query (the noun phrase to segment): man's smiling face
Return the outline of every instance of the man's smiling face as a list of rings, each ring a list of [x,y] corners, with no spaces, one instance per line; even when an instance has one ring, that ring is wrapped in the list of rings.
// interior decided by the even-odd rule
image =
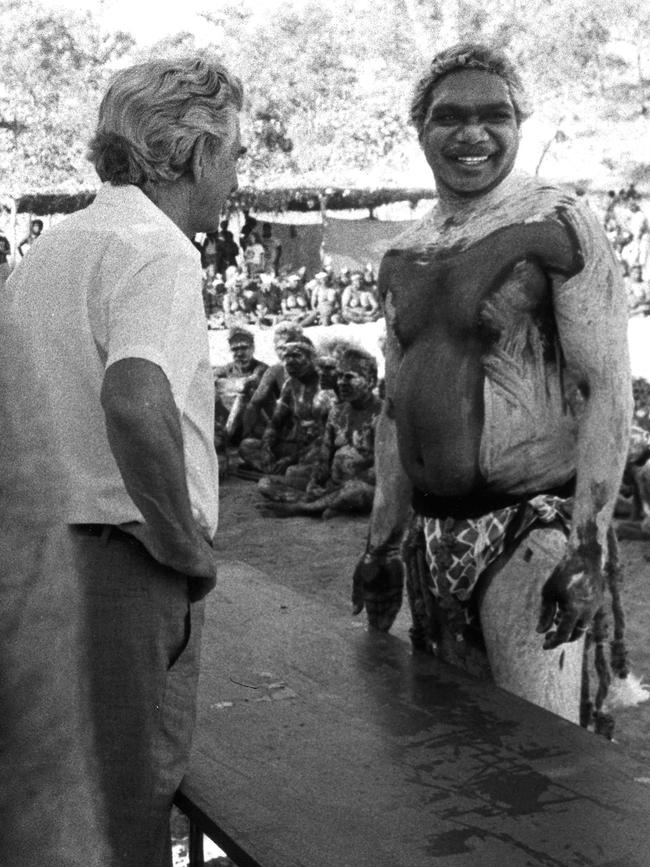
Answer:
[[[486,71],[469,69],[451,72],[438,82],[433,90],[421,141],[425,156],[432,169],[439,195],[451,194],[469,198],[485,194],[503,181],[513,168],[519,145],[519,125],[506,83],[500,76]]]

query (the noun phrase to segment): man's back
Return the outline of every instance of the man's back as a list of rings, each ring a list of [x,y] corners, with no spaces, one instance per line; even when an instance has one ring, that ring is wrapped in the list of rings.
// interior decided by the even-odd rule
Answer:
[[[135,187],[114,187],[106,183],[91,206],[67,218],[43,236],[12,274],[0,303],[1,314],[14,322],[37,360],[35,365],[48,389],[58,396],[52,407],[51,435],[66,469],[68,513],[68,521],[123,522],[140,519],[140,513],[127,495],[107,440],[99,394],[106,366],[128,354],[149,357],[171,376],[164,344],[184,346],[189,356],[203,357],[208,338],[200,290],[201,276],[198,253],[163,213]],[[190,364],[176,380],[176,397],[189,430],[202,420],[207,426],[212,396],[211,372],[206,360],[204,372]],[[211,466],[200,458],[201,448],[189,432],[188,448],[195,453],[188,461],[190,473],[211,502],[217,494],[208,492],[213,480],[200,481],[199,464]],[[186,405],[187,389],[206,378],[205,401],[195,398],[192,406]],[[197,285],[196,298],[188,294],[188,287]],[[170,291],[160,291],[166,282]]]

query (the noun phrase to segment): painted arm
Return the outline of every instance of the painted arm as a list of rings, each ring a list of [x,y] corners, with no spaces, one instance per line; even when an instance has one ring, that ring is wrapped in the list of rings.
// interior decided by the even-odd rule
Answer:
[[[331,466],[335,450],[334,445],[336,433],[330,413],[326,421],[323,435],[318,453],[318,457],[313,466],[309,482],[306,489],[308,495],[312,495],[318,491],[322,491],[324,486],[330,478]]]
[[[289,379],[284,384],[272,415],[262,435],[261,452],[262,465],[266,473],[282,473],[287,468],[286,458],[277,459],[275,453],[276,445],[281,441],[283,433],[289,425],[293,415],[293,395]]]
[[[395,380],[402,353],[394,330],[389,297],[384,307],[387,327],[385,377],[386,395],[377,425],[375,441],[375,461],[376,483],[366,551],[355,568],[352,594],[353,614],[359,614],[365,606],[369,626],[380,631],[389,631],[401,606],[404,575],[400,553],[401,541],[409,519],[412,486],[403,469],[399,458],[393,406]]]
[[[544,648],[551,648],[580,637],[588,627],[594,614],[601,605],[604,589],[603,567],[607,556],[607,536],[627,457],[632,411],[632,397],[627,334],[628,315],[624,287],[600,227],[585,218],[580,233],[585,255],[585,267],[580,274],[554,287],[554,307],[560,342],[568,373],[579,385],[584,401],[579,417],[577,448],[576,487],[571,531],[566,555],[547,581],[542,592],[542,608],[537,631],[546,633]]]
[[[262,408],[267,402],[272,394],[272,390],[276,387],[276,373],[273,367],[268,367],[264,372],[257,387],[252,395],[243,415],[243,438],[251,436]]]
[[[187,485],[180,418],[167,378],[160,367],[145,359],[127,358],[110,365],[105,373],[101,394],[109,443],[129,495],[144,517],[146,523],[132,526],[133,533],[158,561],[193,579],[191,583],[192,599],[200,599],[216,584],[216,558],[211,543],[193,516]]]

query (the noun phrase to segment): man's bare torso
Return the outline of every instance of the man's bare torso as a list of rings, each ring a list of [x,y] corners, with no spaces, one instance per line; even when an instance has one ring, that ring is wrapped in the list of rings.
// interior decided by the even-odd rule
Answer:
[[[553,308],[553,286],[579,273],[583,265],[580,244],[571,226],[558,211],[530,221],[516,220],[463,244],[420,244],[389,250],[381,266],[380,289],[402,356],[396,372],[393,401],[401,461],[416,490],[442,498],[516,498],[558,488],[570,480],[574,472],[575,430],[579,389],[569,381],[563,366]]]

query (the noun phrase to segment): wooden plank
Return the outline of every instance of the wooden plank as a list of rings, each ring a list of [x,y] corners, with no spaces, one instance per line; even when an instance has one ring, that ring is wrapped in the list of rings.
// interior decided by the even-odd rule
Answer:
[[[450,867],[528,867],[533,864],[548,867],[642,867],[648,863],[650,790],[617,746],[428,657],[412,653],[403,639],[372,634],[335,608],[281,586],[241,562],[221,566],[218,588],[208,604],[200,689],[199,717],[192,764],[181,793],[196,814],[211,819],[214,840],[243,867],[429,867],[435,863]]]

